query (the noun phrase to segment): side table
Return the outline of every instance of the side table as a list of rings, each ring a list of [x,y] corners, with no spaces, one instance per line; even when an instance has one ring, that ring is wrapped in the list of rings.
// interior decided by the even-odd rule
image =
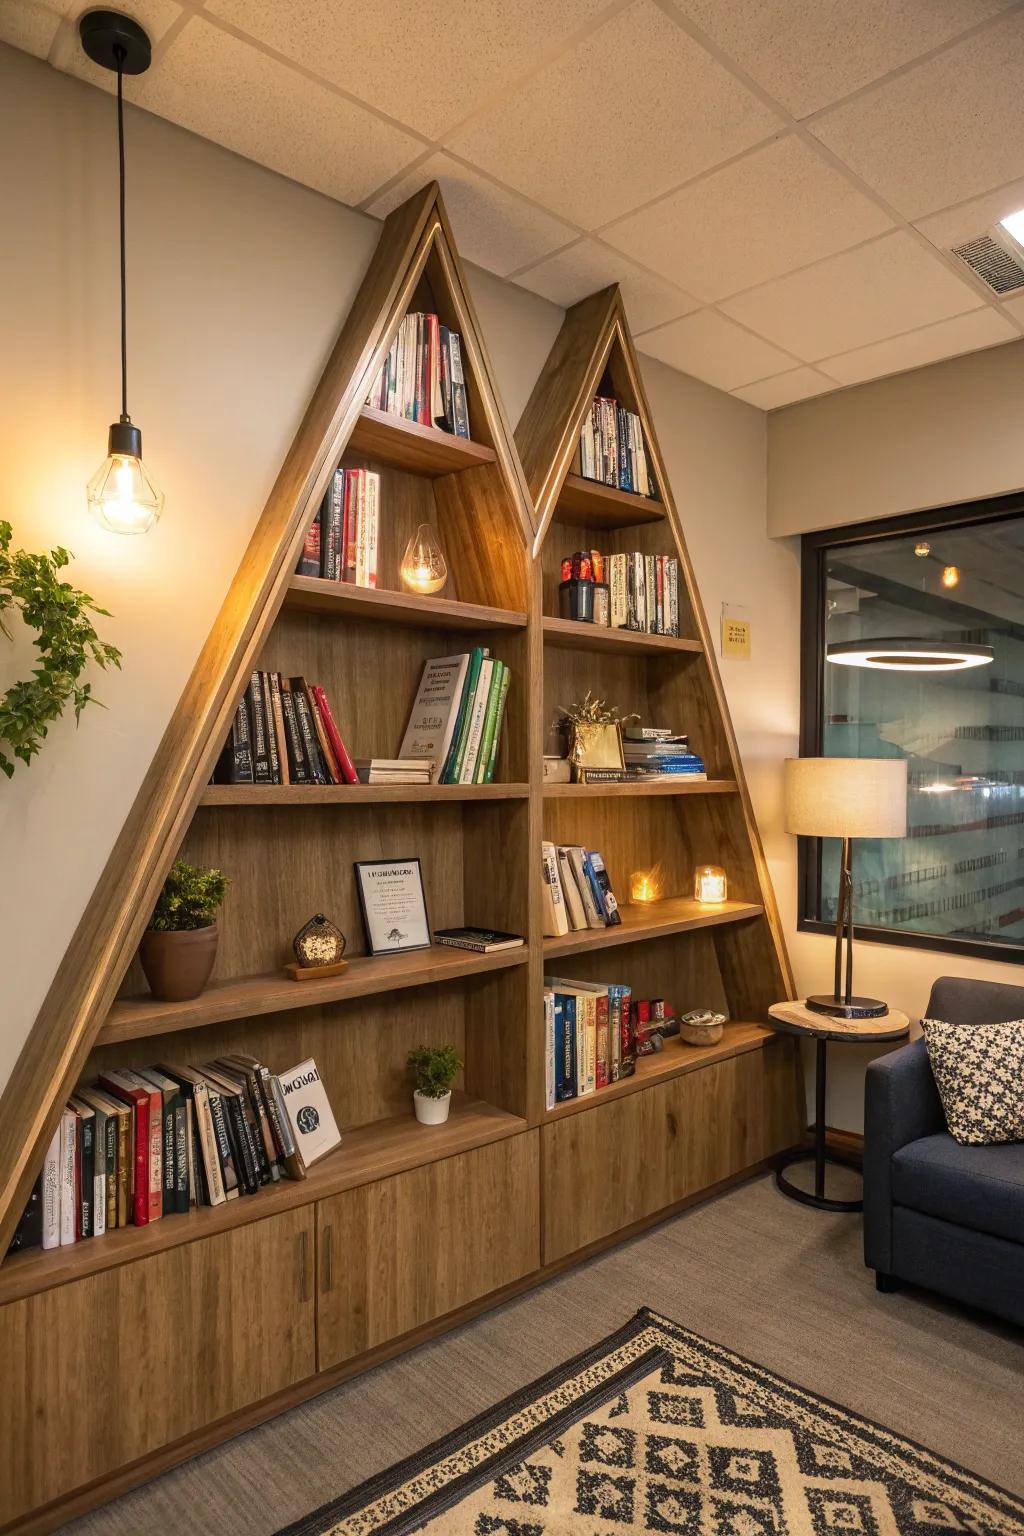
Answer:
[[[816,1050],[815,1072],[816,1102],[812,1150],[795,1152],[783,1160],[776,1170],[776,1183],[784,1194],[805,1204],[831,1211],[858,1211],[863,1209],[863,1200],[830,1199],[825,1192],[825,1164],[857,1167],[853,1160],[839,1153],[826,1153],[826,1129],[827,1045],[829,1041],[857,1041],[868,1043],[900,1040],[909,1033],[909,1017],[893,1008],[877,1018],[845,1019],[826,1015],[810,1010],[800,1000],[774,1004],[769,1010],[770,1026],[781,1032],[814,1038]],[[784,1170],[797,1162],[814,1161],[815,1173],[813,1193],[799,1188],[784,1176]]]

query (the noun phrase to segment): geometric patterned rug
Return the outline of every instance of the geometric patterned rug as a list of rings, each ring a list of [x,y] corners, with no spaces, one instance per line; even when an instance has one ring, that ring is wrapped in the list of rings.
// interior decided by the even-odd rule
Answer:
[[[279,1532],[276,1536],[402,1536],[421,1529],[433,1536],[626,1536],[635,1533],[674,1533],[678,1536],[1024,1536],[1024,1502],[938,1456],[645,1309],[616,1333],[428,1448]]]

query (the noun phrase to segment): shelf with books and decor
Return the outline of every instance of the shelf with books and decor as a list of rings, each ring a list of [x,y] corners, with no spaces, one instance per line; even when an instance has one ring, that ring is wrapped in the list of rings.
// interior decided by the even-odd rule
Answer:
[[[553,514],[553,520],[567,526],[598,527],[608,530],[622,529],[665,520],[665,508],[656,497],[636,493],[594,478],[571,472],[564,477]]]
[[[718,795],[739,793],[736,780],[699,778],[695,776],[673,776],[665,774],[648,778],[622,781],[613,780],[577,783],[545,783],[543,790],[544,800],[653,797],[657,798],[694,795]]]
[[[650,938],[657,938],[744,921],[763,916],[763,907],[757,903],[729,900],[712,904],[699,902],[690,897],[674,897],[638,904],[626,904],[616,907],[620,922],[570,931],[562,935],[546,937],[544,941],[545,961],[553,956],[578,953],[592,949],[601,950]]]
[[[433,478],[495,462],[496,455],[493,447],[456,434],[452,427],[444,427],[398,414],[394,409],[386,410],[364,405],[347,444],[350,452],[417,475]]]
[[[529,783],[491,783],[464,784],[361,784],[299,785],[213,784],[207,787],[200,802],[201,806],[293,806],[330,805],[340,807],[381,804],[451,803],[461,801],[474,801],[484,803],[528,799],[530,791]]]
[[[459,601],[441,596],[433,597],[418,592],[396,592],[327,580],[317,577],[292,576],[285,599],[285,606],[308,613],[318,613],[339,618],[356,617],[409,626],[453,630],[518,630],[526,627],[527,612]]]
[[[704,645],[698,640],[664,634],[657,634],[603,626],[596,623],[547,615],[542,622],[544,642],[547,646],[602,651],[621,651],[628,655],[701,655]]]

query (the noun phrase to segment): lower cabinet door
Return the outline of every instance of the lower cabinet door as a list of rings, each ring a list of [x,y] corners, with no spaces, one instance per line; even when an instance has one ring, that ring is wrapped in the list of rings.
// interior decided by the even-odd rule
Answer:
[[[150,1453],[313,1374],[315,1369],[312,1205],[77,1280],[0,1307],[0,1525],[113,1472]]]
[[[318,1369],[325,1370],[448,1313],[535,1270],[539,1265],[538,1131],[531,1131],[318,1201]]]
[[[794,1041],[781,1038],[768,1041],[763,1047],[556,1120],[543,1127],[543,1261],[550,1264],[714,1184],[795,1143],[800,1138]]]

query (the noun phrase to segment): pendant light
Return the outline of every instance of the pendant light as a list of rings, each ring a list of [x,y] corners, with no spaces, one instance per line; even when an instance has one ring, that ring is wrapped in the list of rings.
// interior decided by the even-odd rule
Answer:
[[[839,642],[826,646],[826,660],[833,664],[885,671],[917,672],[960,671],[991,664],[995,658],[992,646],[955,642],[935,641],[913,638],[879,638],[881,639]]]
[[[87,487],[87,501],[94,518],[108,531],[126,534],[146,533],[159,519],[164,500],[142,463],[142,433],[129,417],[127,401],[125,178],[123,76],[144,74],[152,61],[149,36],[134,19],[116,12],[99,10],[85,14],[78,23],[82,47],[91,61],[117,74],[117,117],[119,165],[121,342],[121,412],[119,422],[110,425],[107,456]]]

